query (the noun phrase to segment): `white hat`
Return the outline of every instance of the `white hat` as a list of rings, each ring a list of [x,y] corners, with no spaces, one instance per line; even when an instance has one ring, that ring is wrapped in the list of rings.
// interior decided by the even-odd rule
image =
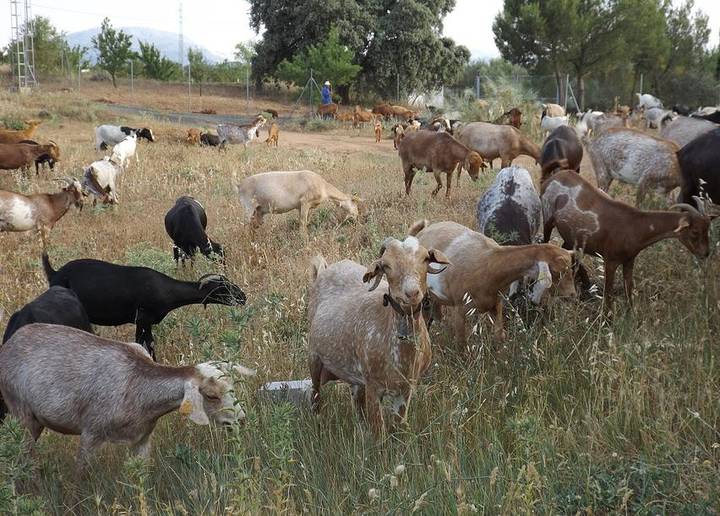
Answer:
[[[324,85],[329,86],[330,86],[330,82],[329,81],[325,81]]]

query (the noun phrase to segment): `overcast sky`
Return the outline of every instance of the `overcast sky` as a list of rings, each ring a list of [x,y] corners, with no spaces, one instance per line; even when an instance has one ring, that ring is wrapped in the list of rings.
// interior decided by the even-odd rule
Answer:
[[[174,32],[178,31],[178,0],[124,0],[120,1],[84,0],[33,0],[33,14],[49,17],[56,27],[67,32],[73,32],[98,27],[105,16],[109,17],[114,26],[142,26]],[[235,0],[212,0],[208,2],[195,0],[184,0],[183,5],[183,24],[186,37],[214,52],[231,59],[235,42],[258,38],[248,26],[248,2]],[[502,0],[456,0],[456,8],[444,21],[444,34],[470,49],[474,58],[497,57],[498,52],[493,41],[492,22],[502,5]],[[720,0],[696,0],[696,6],[709,15],[712,30],[711,45],[717,45],[720,26]],[[9,16],[1,16],[0,35],[0,46],[5,46],[10,38]],[[9,9],[9,2],[3,2],[6,14]]]

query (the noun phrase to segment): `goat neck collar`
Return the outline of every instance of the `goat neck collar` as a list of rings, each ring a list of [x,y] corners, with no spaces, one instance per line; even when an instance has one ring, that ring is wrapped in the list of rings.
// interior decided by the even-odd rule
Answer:
[[[429,298],[426,294],[419,304],[411,308],[410,312],[405,311],[395,299],[389,293],[383,295],[383,306],[390,306],[400,317],[397,322],[396,335],[398,339],[403,340],[410,339],[414,334],[414,321],[416,324],[425,309],[429,309]]]

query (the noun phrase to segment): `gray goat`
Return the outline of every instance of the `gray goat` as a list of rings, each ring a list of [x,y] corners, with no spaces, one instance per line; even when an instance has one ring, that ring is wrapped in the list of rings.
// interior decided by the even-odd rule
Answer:
[[[128,443],[138,455],[148,457],[150,450],[150,437],[159,418],[177,409],[196,424],[207,425],[211,420],[223,424],[231,424],[244,420],[245,414],[237,404],[229,374],[233,371],[249,376],[255,372],[242,366],[219,362],[210,362],[193,366],[175,367],[156,364],[140,345],[105,339],[77,329],[63,326],[37,323],[21,327],[0,349],[0,390],[11,414],[20,420],[29,430],[33,439],[37,440],[45,427],[63,434],[80,435],[80,444],[77,455],[77,467],[82,469],[97,448],[107,441]]]

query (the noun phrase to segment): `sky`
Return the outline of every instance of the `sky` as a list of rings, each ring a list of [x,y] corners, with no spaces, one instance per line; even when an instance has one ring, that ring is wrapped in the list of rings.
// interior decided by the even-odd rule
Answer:
[[[48,17],[57,28],[66,32],[74,32],[100,26],[102,19],[107,15],[115,27],[132,26],[141,26],[173,32],[178,31],[178,0],[124,0],[120,2],[105,0],[34,0],[32,4],[33,14]],[[208,9],[206,2],[195,0],[184,0],[183,5],[183,23],[184,33],[187,38],[224,57],[232,58],[235,43],[258,38],[249,27],[248,5],[247,1],[229,0],[211,0],[212,8]],[[456,0],[456,8],[444,19],[444,34],[469,48],[474,58],[488,58],[500,55],[493,41],[492,21],[503,5],[502,0]],[[708,14],[712,31],[711,45],[717,44],[720,27],[720,0],[695,0],[696,7]],[[6,45],[10,38],[9,16],[0,16],[0,47]],[[7,0],[4,8],[8,13],[10,4]]]

